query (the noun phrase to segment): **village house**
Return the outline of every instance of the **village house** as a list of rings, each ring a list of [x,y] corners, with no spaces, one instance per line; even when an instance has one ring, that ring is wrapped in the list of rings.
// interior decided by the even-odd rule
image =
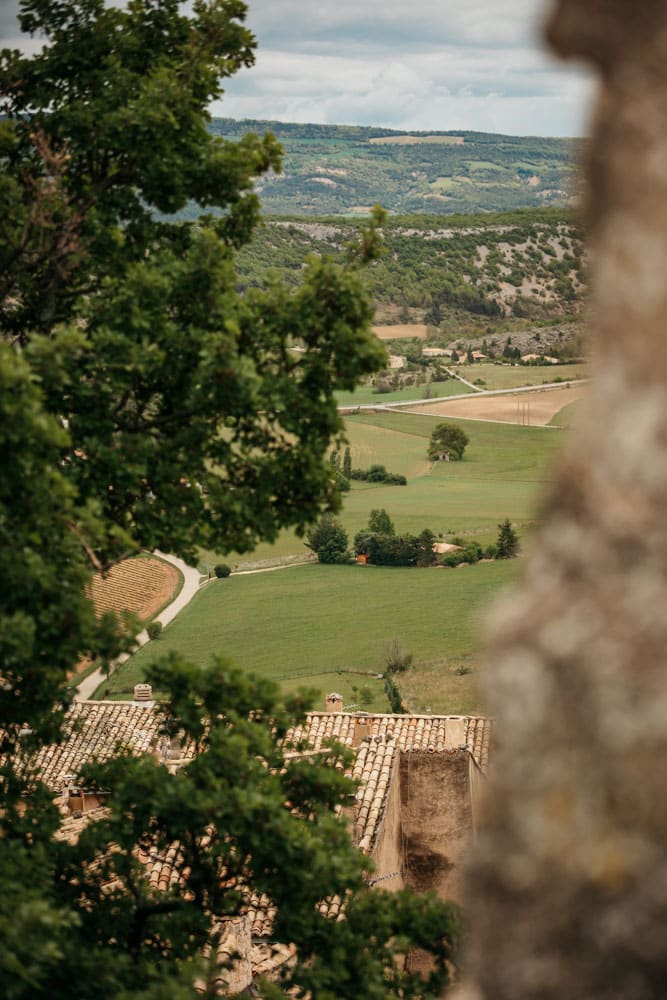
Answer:
[[[468,716],[402,715],[345,712],[341,695],[330,694],[324,711],[308,713],[305,723],[287,734],[286,759],[319,751],[332,739],[356,751],[350,774],[360,785],[348,813],[352,838],[361,851],[370,856],[376,866],[369,883],[392,892],[407,886],[416,891],[434,890],[442,899],[462,900],[462,868],[471,846],[479,793],[487,772],[491,724],[487,718]],[[194,748],[162,735],[160,710],[152,704],[150,687],[137,684],[134,702],[79,702],[70,707],[64,742],[43,748],[36,759],[41,778],[53,792],[63,818],[58,837],[75,841],[87,824],[104,815],[108,794],[89,794],[77,778],[83,765],[91,760],[104,761],[116,754],[119,746],[134,754],[151,753],[174,772],[194,758]],[[256,977],[274,974],[293,957],[293,949],[272,939],[274,908],[269,898],[255,895],[248,886],[244,894],[244,912],[221,925],[219,993],[237,993],[250,987]],[[136,848],[150,884],[162,890],[184,883],[176,844],[166,851],[154,852],[149,848]],[[321,911],[335,918],[341,914],[341,899],[322,900]],[[420,968],[420,956],[407,956],[413,970]],[[230,968],[228,958],[236,956]]]
[[[389,368],[392,370],[399,370],[405,367],[406,363],[406,356],[390,354],[389,357]]]

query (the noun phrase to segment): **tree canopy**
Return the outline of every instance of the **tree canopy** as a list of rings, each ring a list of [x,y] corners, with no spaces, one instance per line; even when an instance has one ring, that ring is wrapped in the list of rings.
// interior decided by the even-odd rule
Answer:
[[[348,543],[348,536],[340,521],[330,513],[324,513],[317,523],[307,534],[307,545],[317,555],[319,562],[327,564],[343,563],[349,561]]]
[[[446,456],[453,460],[462,460],[465,449],[469,442],[469,438],[462,428],[455,424],[443,422],[438,424],[432,432],[428,449],[428,456],[432,461],[439,460]]]
[[[509,518],[507,518],[498,525],[498,533],[496,545],[496,554],[497,558],[513,558],[518,554],[520,547],[518,535],[513,527]]]
[[[241,675],[221,660],[202,670],[175,656],[155,670],[151,680],[169,695],[165,710],[170,726],[197,742],[198,757],[174,776],[152,759],[120,756],[85,774],[87,783],[113,791],[108,817],[90,824],[75,845],[52,838],[60,820],[50,795],[27,764],[34,749],[56,738],[70,697],[67,674],[86,653],[106,660],[132,644],[137,622],[95,617],[84,591],[92,572],[142,548],[159,547],[190,558],[201,544],[222,552],[247,550],[289,525],[302,532],[320,511],[337,503],[325,453],[342,429],[333,393],[379,367],[384,352],[370,332],[371,305],[357,268],[378,252],[377,217],[369,222],[342,267],[324,258],[308,262],[301,285],[237,293],[234,253],[250,239],[260,211],[252,183],[267,169],[280,170],[280,150],[271,135],[230,142],[209,135],[207,105],[221,94],[221,80],[253,61],[254,39],[244,24],[245,6],[237,0],[196,0],[189,15],[177,0],[132,0],[122,8],[97,0],[21,0],[20,27],[45,43],[32,57],[3,49],[0,56],[0,453],[4,473],[0,490],[0,993],[9,999],[83,997],[193,997],[195,977],[208,983],[202,948],[215,945],[214,918],[237,912],[240,900],[219,873],[250,877],[280,905],[276,932],[300,948],[291,978],[317,996],[434,995],[393,963],[395,939],[433,948],[443,969],[456,930],[450,912],[433,902],[364,891],[363,863],[332,808],[348,801],[351,787],[335,768],[284,762],[277,740],[305,707],[297,698],[283,706],[273,686]],[[157,894],[140,880],[134,848],[148,837],[159,848],[178,841],[189,892]],[[349,894],[346,921],[319,920],[314,903],[329,893]],[[200,213],[195,223],[173,217],[188,204]]]

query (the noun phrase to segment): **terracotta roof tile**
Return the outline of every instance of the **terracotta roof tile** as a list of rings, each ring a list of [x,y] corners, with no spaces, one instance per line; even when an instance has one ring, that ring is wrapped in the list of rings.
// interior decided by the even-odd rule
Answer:
[[[421,716],[332,712],[311,712],[303,724],[291,730],[286,741],[290,757],[300,744],[308,753],[321,750],[331,739],[356,749],[350,775],[360,783],[354,800],[353,837],[361,850],[372,855],[380,833],[400,753],[412,750],[446,754],[466,749],[483,772],[488,766],[491,720],[472,716]],[[93,759],[105,761],[121,746],[135,753],[160,751],[164,760],[169,750],[160,734],[162,720],[158,709],[120,702],[84,702],[73,705],[67,722],[68,736],[61,745],[43,748],[37,761],[44,781],[55,791],[61,791],[77,774],[83,764]],[[276,910],[270,898],[245,891],[246,924],[252,939],[250,959],[253,975],[267,975],[294,957],[294,949],[270,942]],[[150,885],[164,891],[188,879],[182,868],[183,858],[177,842],[161,852],[140,845],[136,854],[145,866]],[[104,806],[78,817],[64,820],[60,836],[66,839],[77,836],[86,823],[104,814]],[[335,896],[320,903],[320,912],[342,920],[343,900]],[[195,756],[194,745],[179,750],[179,765]],[[228,948],[231,929],[222,936]]]

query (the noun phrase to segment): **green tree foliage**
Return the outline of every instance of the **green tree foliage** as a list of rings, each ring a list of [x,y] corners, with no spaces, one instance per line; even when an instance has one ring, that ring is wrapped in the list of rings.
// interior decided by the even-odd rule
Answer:
[[[351,469],[351,479],[376,483],[383,483],[389,485],[407,485],[407,480],[405,475],[388,472],[385,466],[380,464],[373,464],[367,469]]]
[[[290,524],[302,530],[331,498],[331,484],[321,459],[341,426],[333,391],[354,388],[360,375],[377,368],[384,350],[369,334],[372,305],[360,289],[355,265],[379,248],[367,232],[344,266],[312,258],[301,285],[290,291],[279,285],[237,296],[233,253],[250,239],[259,213],[252,181],[267,169],[280,170],[279,148],[273,138],[248,135],[235,145],[207,132],[207,102],[220,95],[219,79],[252,62],[252,36],[242,24],[245,8],[236,0],[211,0],[192,20],[181,14],[176,0],[135,3],[122,10],[97,0],[25,0],[22,26],[48,35],[52,43],[31,59],[5,50],[0,61],[0,90],[7,119],[0,125],[0,329],[13,342],[22,344],[42,388],[46,407],[68,427],[71,443],[67,472],[80,498],[100,504],[108,527],[107,556],[116,556],[132,545],[150,548],[166,545],[179,554],[192,557],[195,546],[246,551]],[[198,222],[176,223],[156,213],[176,212],[189,203],[201,212]],[[287,349],[297,339],[306,350],[296,358]]]
[[[348,543],[348,536],[339,520],[332,513],[324,513],[316,525],[307,532],[307,545],[318,557],[319,562],[329,564],[349,562]]]
[[[344,453],[343,463],[342,470],[344,476],[349,480],[351,477],[352,467],[350,446],[346,446]]]
[[[388,535],[394,535],[395,531],[394,524],[384,508],[379,509],[372,509],[369,516],[368,525],[368,529],[370,533],[378,533]]]
[[[449,454],[450,460],[461,460],[469,440],[468,436],[458,425],[443,422],[437,425],[431,435],[428,451],[429,458],[433,461],[440,459],[443,455]]]
[[[498,525],[499,530],[496,545],[496,558],[512,558],[517,555],[520,547],[518,536],[511,523],[508,517],[502,523]]]
[[[200,960],[205,944],[215,951],[214,918],[237,912],[241,901],[230,880],[249,877],[279,905],[276,936],[299,947],[299,960],[288,975],[316,996],[436,995],[439,985],[420,986],[394,963],[395,945],[423,944],[435,952],[442,972],[457,931],[451,912],[433,901],[367,892],[361,859],[331,807],[349,802],[350,785],[333,766],[285,761],[276,742],[304,707],[294,701],[282,707],[273,688],[217,662],[203,670],[172,656],[149,679],[167,695],[170,732],[182,731],[197,744],[197,758],[173,776],[153,759],[120,756],[84,774],[86,785],[113,789],[109,817],[89,825],[75,845],[53,838],[61,817],[29,764],[33,750],[57,737],[68,700],[67,675],[84,653],[106,662],[131,644],[138,622],[96,617],[83,592],[92,572],[137,549],[160,546],[188,557],[202,544],[219,551],[246,550],[289,524],[301,530],[336,500],[325,453],[342,429],[333,394],[378,368],[385,353],[370,334],[371,306],[356,269],[380,250],[375,218],[339,266],[324,258],[310,261],[300,285],[236,293],[235,254],[250,238],[259,214],[253,181],[281,161],[275,139],[246,136],[236,145],[210,135],[206,107],[221,94],[221,80],[253,61],[253,37],[244,26],[245,6],[237,0],[196,0],[189,16],[176,0],[136,0],[112,7],[101,0],[21,0],[20,25],[44,45],[34,57],[4,49],[0,58],[0,530],[0,995],[12,1000],[85,1000],[93,991],[103,1000],[194,998],[197,977],[212,994],[211,968]],[[177,841],[189,891],[155,892],[143,878],[134,850],[141,841],[160,850]],[[314,903],[331,892],[346,896],[347,920],[321,920]],[[177,222],[169,215],[189,205],[198,221]],[[306,349],[296,358],[289,349],[296,339]]]
[[[152,620],[154,621],[149,622],[146,629],[149,639],[154,640],[159,638],[163,630],[163,626],[161,622],[157,620]]]

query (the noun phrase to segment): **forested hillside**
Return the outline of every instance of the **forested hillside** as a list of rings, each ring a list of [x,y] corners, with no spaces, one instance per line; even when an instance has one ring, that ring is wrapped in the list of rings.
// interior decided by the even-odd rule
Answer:
[[[584,274],[582,234],[573,216],[562,210],[553,209],[462,217],[392,217],[385,229],[386,253],[371,268],[368,278],[373,290],[378,323],[423,323],[453,336],[498,326],[510,329],[527,323],[563,323],[578,316],[581,308]],[[302,262],[309,253],[340,256],[357,229],[352,220],[268,219],[257,232],[252,243],[239,254],[237,265],[240,286],[264,285],[272,272],[295,284],[302,272]]]
[[[272,132],[284,148],[283,173],[266,175],[257,185],[265,212],[272,214],[321,215],[366,213],[368,207],[379,202],[392,213],[419,213],[444,214],[572,204],[577,195],[577,168],[584,142],[573,139],[511,136],[471,132],[415,132],[408,134],[378,128],[214,119],[210,127],[214,133],[234,140],[249,132]]]

